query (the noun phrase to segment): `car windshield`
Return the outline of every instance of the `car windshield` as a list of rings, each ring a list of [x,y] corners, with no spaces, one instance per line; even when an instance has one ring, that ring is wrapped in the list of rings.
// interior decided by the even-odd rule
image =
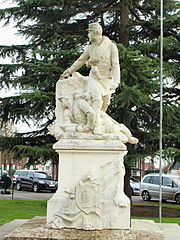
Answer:
[[[139,181],[137,179],[133,178],[129,179],[134,182],[138,182],[139,184]]]
[[[177,181],[180,182],[180,176],[173,176],[172,178]]]
[[[51,179],[51,177],[45,173],[41,172],[35,172],[34,174],[36,178],[45,179]]]

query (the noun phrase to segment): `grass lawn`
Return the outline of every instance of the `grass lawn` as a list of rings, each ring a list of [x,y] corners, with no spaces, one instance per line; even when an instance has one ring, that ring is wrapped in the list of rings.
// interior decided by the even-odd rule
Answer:
[[[2,225],[11,221],[15,219],[30,219],[34,217],[35,216],[46,216],[47,201],[45,200],[17,200],[13,199],[15,200],[0,200],[0,225]],[[180,218],[163,218],[162,221],[164,223],[176,223],[180,225]],[[154,220],[155,222],[159,222],[159,218],[149,218],[137,217],[133,217],[133,219],[141,219]],[[180,209],[180,205],[173,205],[169,204],[167,205],[163,205],[163,207]],[[158,204],[152,204],[149,206],[158,206]]]
[[[34,217],[35,216],[46,216],[46,209],[47,201],[45,200],[0,200],[0,225],[2,225],[15,219],[30,219]]]
[[[162,219],[162,223],[175,223],[179,225],[180,225],[180,217],[163,217]],[[162,213],[165,209],[166,208],[171,209],[175,209],[180,211],[180,205],[174,204],[162,204]],[[159,218],[141,217],[137,217],[133,216],[132,219],[142,219],[153,220],[157,223],[159,223]],[[142,206],[157,207],[157,211],[158,210],[159,204],[149,204],[145,203],[147,204],[143,204],[139,203],[141,204],[133,204],[133,206]]]

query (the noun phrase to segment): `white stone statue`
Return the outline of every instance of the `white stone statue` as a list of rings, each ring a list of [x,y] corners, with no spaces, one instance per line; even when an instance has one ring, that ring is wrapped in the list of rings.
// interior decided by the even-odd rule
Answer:
[[[119,63],[118,50],[115,44],[107,37],[102,35],[102,27],[97,23],[90,23],[88,30],[88,37],[93,43],[87,47],[81,56],[76,60],[72,66],[65,71],[62,75],[62,77],[68,77],[77,70],[85,64],[90,67],[90,71],[88,80],[84,95],[85,95],[89,102],[91,100],[91,105],[96,113],[95,120],[95,125],[93,131],[96,134],[100,134],[102,133],[100,125],[101,125],[100,121],[100,112],[101,110],[105,112],[107,108],[110,103],[110,99],[111,95],[115,90],[118,86],[120,82],[120,70]]]
[[[72,137],[72,131],[75,137],[82,138],[94,138],[98,139],[109,138],[117,138],[124,143],[129,142],[133,144],[136,144],[138,140],[132,136],[128,128],[124,125],[118,123],[107,115],[105,112],[110,103],[110,99],[111,95],[119,85],[120,79],[120,72],[118,50],[115,44],[107,37],[102,35],[102,27],[97,23],[90,23],[88,30],[88,37],[93,43],[88,46],[80,57],[61,75],[56,87],[56,121],[55,125],[49,126],[50,133],[55,136],[57,140],[63,137]],[[83,76],[76,71],[85,64],[90,68],[89,76]],[[78,136],[74,134],[78,133]]]
[[[110,103],[111,94],[114,93],[120,82],[120,72],[118,52],[116,45],[108,38],[102,35],[102,27],[97,23],[90,23],[88,30],[88,37],[92,43],[86,48],[82,54],[60,77],[56,86],[56,107],[55,111],[56,119],[55,124],[48,127],[50,133],[55,136],[58,141],[52,146],[59,153],[59,167],[58,190],[48,202],[47,215],[47,227],[58,229],[65,228],[71,228],[88,230],[113,229],[129,229],[130,225],[130,202],[124,191],[124,157],[127,153],[126,143],[136,144],[139,141],[133,137],[129,129],[123,124],[117,122],[105,113]],[[85,64],[90,68],[90,72],[88,76],[83,76],[76,71]]]

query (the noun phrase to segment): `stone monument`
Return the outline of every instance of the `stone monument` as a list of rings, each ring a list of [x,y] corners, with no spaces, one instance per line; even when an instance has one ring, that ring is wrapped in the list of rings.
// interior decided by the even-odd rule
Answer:
[[[128,128],[124,125],[117,122],[107,115],[106,111],[110,102],[111,95],[119,85],[120,81],[120,71],[118,50],[115,44],[107,37],[102,35],[102,27],[97,23],[91,23],[87,29],[89,38],[92,43],[87,47],[79,58],[61,75],[56,87],[56,120],[54,125],[49,126],[49,132],[56,137],[57,141],[53,147],[59,153],[59,169],[58,190],[48,202],[47,215],[47,227],[55,229],[67,228],[89,230],[114,229],[130,229],[130,201],[123,191],[124,185],[124,175],[125,173],[123,159],[127,153],[126,142],[135,144],[139,141],[132,136]],[[85,64],[90,68],[89,76],[83,76],[76,71]]]
[[[31,240],[40,239],[47,240],[51,239],[58,240],[131,240],[163,240],[164,238],[160,230],[153,221],[139,220],[132,220],[130,225],[130,201],[123,191],[124,185],[124,157],[127,153],[126,142],[135,144],[139,141],[132,136],[128,128],[124,125],[118,123],[105,113],[110,101],[111,94],[114,92],[120,81],[120,73],[118,51],[115,44],[111,42],[109,38],[102,36],[102,27],[97,23],[92,23],[87,30],[89,38],[92,44],[87,47],[82,55],[76,60],[74,64],[63,73],[57,83],[56,90],[56,120],[54,125],[49,126],[49,132],[56,137],[57,141],[53,147],[59,153],[59,167],[58,190],[48,202],[47,211],[47,218],[38,216],[27,222],[6,236],[4,240]],[[86,77],[75,71],[85,64],[90,68],[90,74]]]

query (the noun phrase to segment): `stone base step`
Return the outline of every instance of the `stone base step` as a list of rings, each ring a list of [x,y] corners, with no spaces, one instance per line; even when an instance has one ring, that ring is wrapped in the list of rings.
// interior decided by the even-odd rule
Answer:
[[[51,229],[46,227],[46,217],[35,217],[24,224],[9,234],[5,236],[4,240],[50,240],[48,239],[57,240],[114,240],[163,240],[165,239],[160,229],[153,221],[149,220],[143,220],[133,219],[131,227],[129,230],[118,230],[120,229],[114,230],[110,229],[96,230],[88,230],[69,229],[65,228],[61,229]]]
[[[155,238],[159,236],[159,240],[161,239],[168,240],[180,240],[180,227],[178,224],[162,223],[154,223],[153,221],[139,220],[132,220],[132,231],[141,231],[142,227],[146,232],[146,236],[144,236],[143,240],[149,239],[152,240],[156,239],[158,238]],[[17,219],[1,226],[0,227],[0,240],[9,239],[16,239],[17,235],[13,233],[10,233],[15,231],[17,233],[20,228],[20,232],[25,230],[22,230],[26,226],[28,227],[29,223],[27,222],[31,221],[30,222],[33,220],[23,219]],[[102,234],[102,238],[100,236],[102,231],[97,231],[95,240],[96,239],[101,240],[101,239],[106,239],[104,235],[105,234]],[[142,238],[138,238],[137,234],[133,240],[139,240]],[[152,229],[154,229],[154,231],[155,235],[153,237]],[[41,216],[41,221],[45,222],[45,217],[43,220]],[[122,235],[121,235],[119,239],[123,240]],[[118,232],[116,232],[116,237],[118,237]],[[105,231],[109,231],[107,230],[103,230],[103,233],[105,233]],[[85,233],[90,231],[81,231]],[[147,235],[148,231],[150,232],[149,236]],[[9,234],[6,238],[4,237]],[[16,238],[11,238],[14,236]],[[126,235],[126,239],[128,239]],[[24,236],[23,239],[25,239]],[[62,230],[57,230],[60,231]],[[121,230],[124,231],[126,230]]]
[[[156,224],[160,229],[163,233],[165,237],[165,240],[180,240],[180,226],[178,224],[166,223],[156,223]]]

